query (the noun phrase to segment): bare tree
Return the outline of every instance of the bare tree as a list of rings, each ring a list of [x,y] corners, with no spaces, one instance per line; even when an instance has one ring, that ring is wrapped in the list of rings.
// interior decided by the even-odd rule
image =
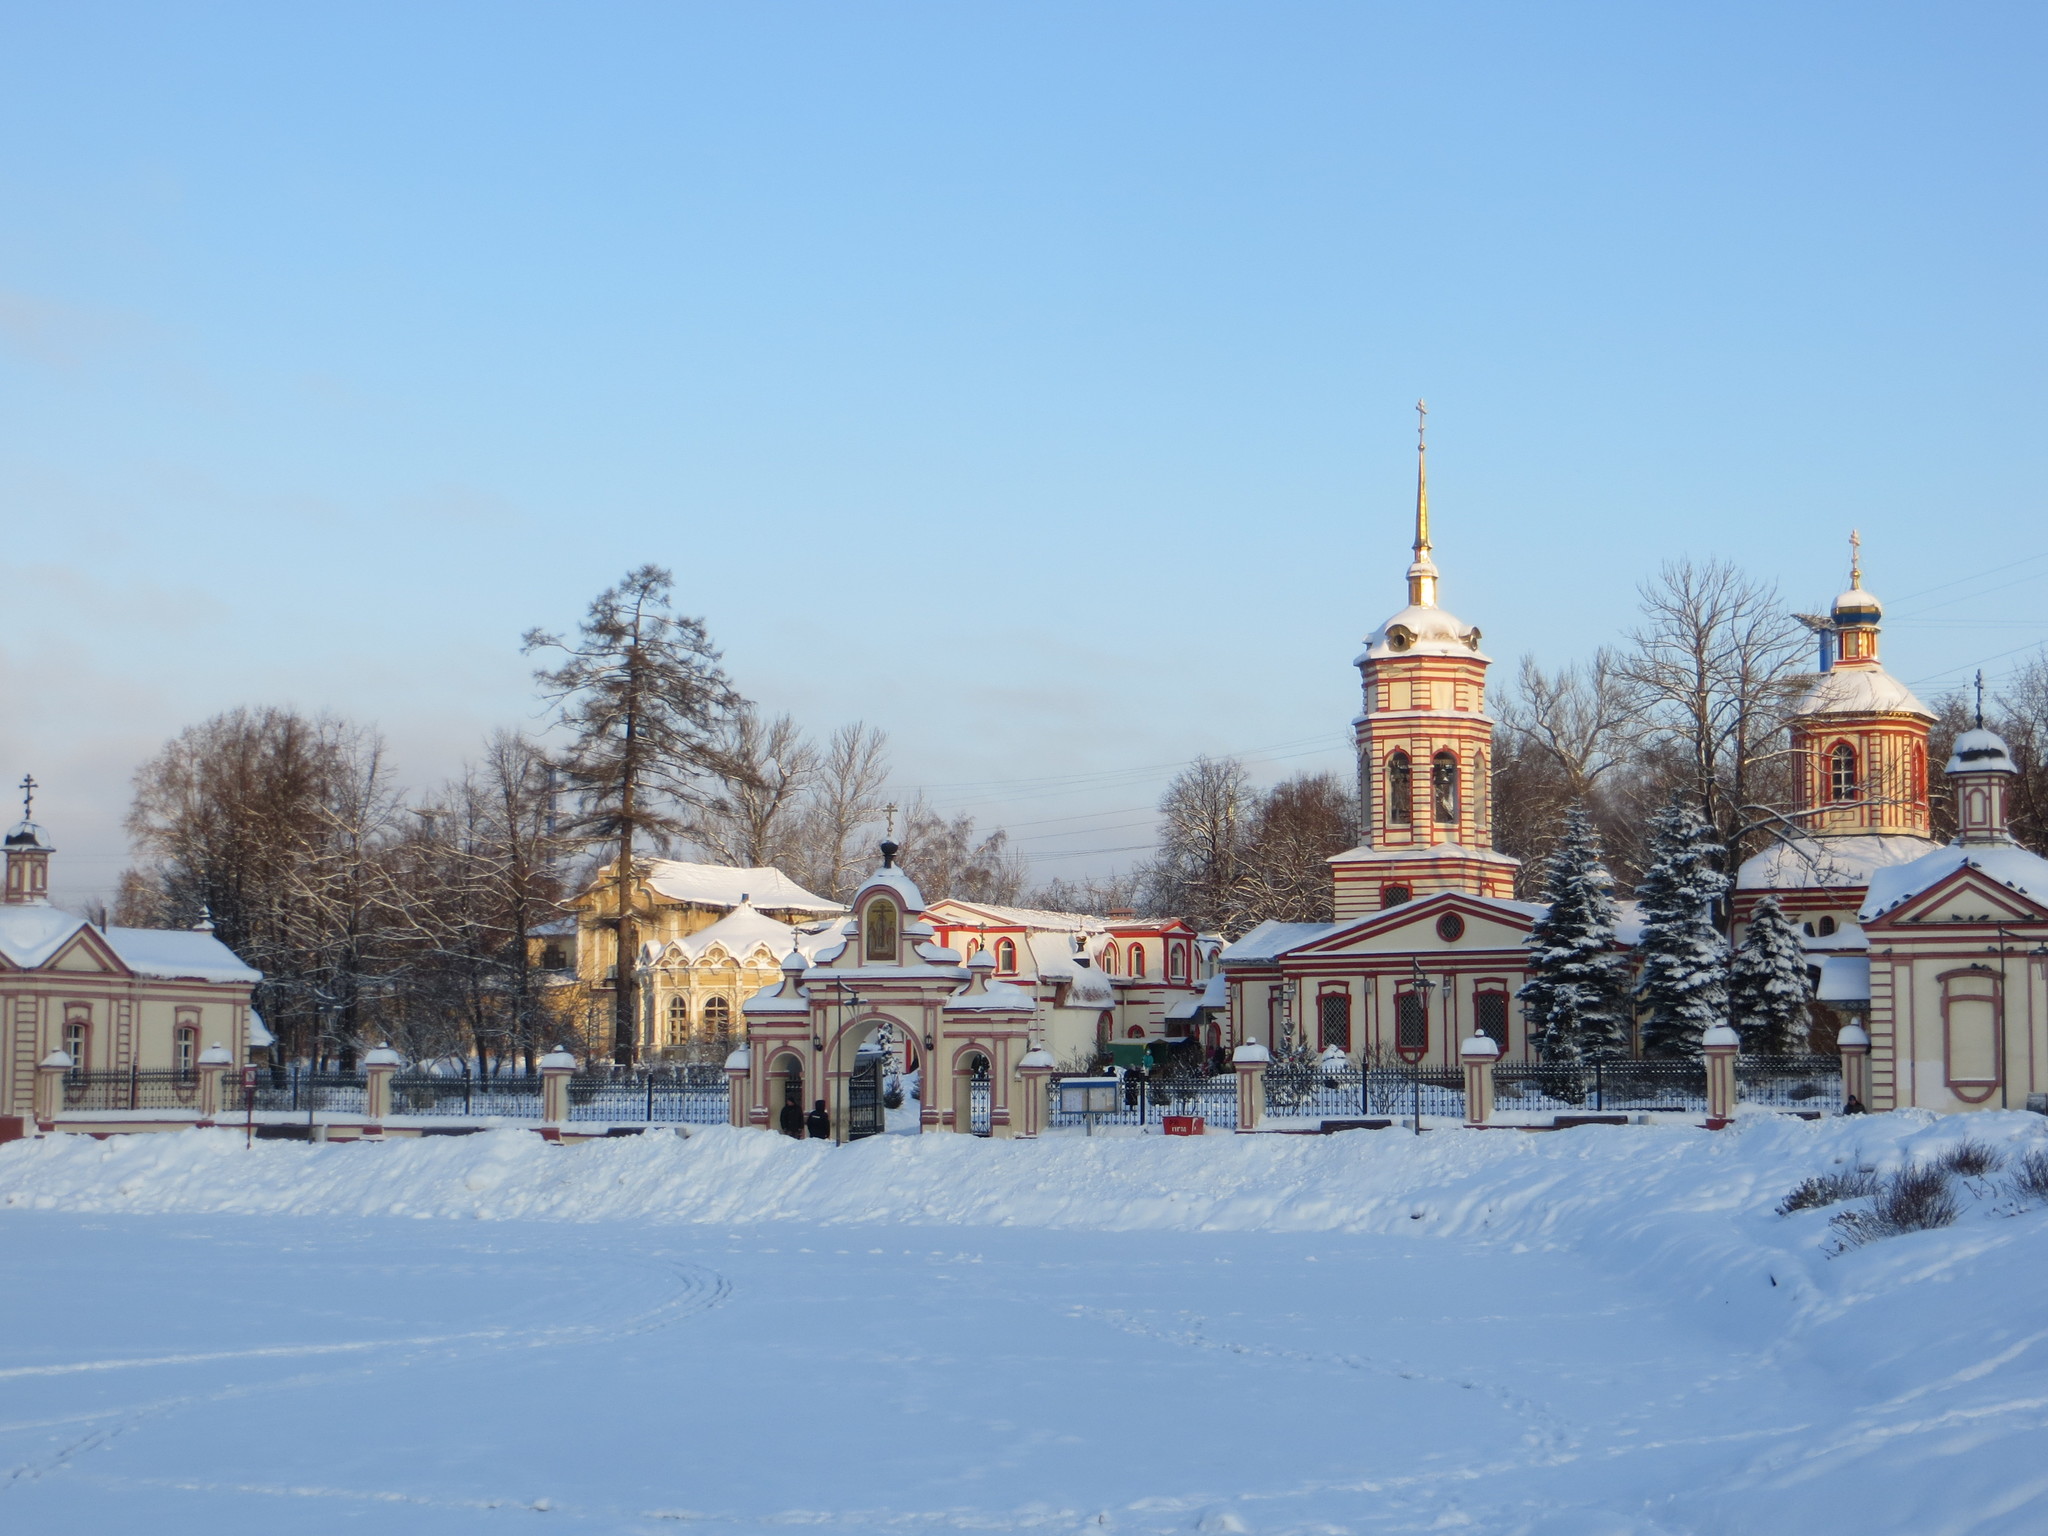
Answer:
[[[794,862],[799,852],[805,798],[817,776],[820,756],[787,713],[765,720],[751,704],[741,704],[732,712],[721,735],[716,787],[692,826],[692,839],[717,862],[744,867],[778,866]]]
[[[1130,873],[1115,873],[1105,876],[1055,877],[1028,891],[1021,899],[1024,906],[1044,910],[1101,916],[1136,910],[1143,895],[1138,877]]]
[[[1258,798],[1245,837],[1238,902],[1261,917],[1294,922],[1330,921],[1333,917],[1333,887],[1327,859],[1356,845],[1359,832],[1356,799],[1341,777],[1333,773],[1304,773],[1285,781]]]
[[[536,629],[525,635],[525,650],[562,652],[562,664],[535,674],[571,741],[560,762],[582,803],[571,829],[615,848],[614,1059],[628,1065],[635,1059],[638,1015],[635,964],[640,916],[634,893],[637,850],[690,834],[691,811],[703,803],[705,780],[726,766],[721,739],[739,703],[701,620],[676,614],[669,607],[674,578],[663,568],[646,564],[597,596],[573,641]]]
[[[794,876],[806,887],[840,902],[849,899],[868,866],[859,858],[858,835],[882,819],[889,766],[886,735],[857,721],[835,731],[828,746],[816,756],[811,785],[795,829]]]
[[[1159,845],[1153,859],[1141,873],[1149,912],[1184,917],[1199,929],[1236,936],[1260,916],[1249,905],[1245,888],[1247,839],[1257,802],[1246,770],[1238,760],[1201,757],[1174,778],[1160,801]]]
[[[1636,703],[1631,690],[1618,676],[1613,656],[1603,648],[1588,664],[1547,673],[1530,657],[1523,657],[1516,681],[1502,691],[1493,755],[1493,825],[1496,847],[1521,860],[1516,892],[1527,899],[1540,899],[1548,863],[1571,808],[1579,806],[1611,847],[1628,848],[1627,828],[1613,825],[1616,796],[1605,792],[1614,779],[1627,779],[1634,766]]]
[[[1629,635],[1630,648],[1612,663],[1612,676],[1630,688],[1650,748],[1662,742],[1676,749],[1684,764],[1687,790],[1702,809],[1733,865],[1758,848],[1782,820],[1796,780],[1785,744],[1785,729],[1809,655],[1806,631],[1781,605],[1774,589],[1724,562],[1685,561],[1670,563],[1641,589],[1643,620]]]
[[[1016,904],[1022,892],[1024,861],[1008,848],[1008,834],[1000,828],[979,836],[972,816],[964,814],[950,818],[937,811],[920,794],[906,811],[901,839],[903,867],[916,879],[929,900],[947,897],[1003,905]]]

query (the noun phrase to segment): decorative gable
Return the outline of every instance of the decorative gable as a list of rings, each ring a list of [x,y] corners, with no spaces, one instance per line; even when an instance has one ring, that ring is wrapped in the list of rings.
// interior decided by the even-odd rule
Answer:
[[[1981,871],[1964,865],[1894,909],[1864,922],[1865,931],[1951,924],[2030,922],[2048,920],[2048,908]]]
[[[1293,955],[1322,957],[1345,954],[1400,954],[1521,949],[1526,942],[1534,916],[1459,892],[1443,892],[1378,912],[1291,951]]]
[[[49,970],[77,973],[125,975],[127,970],[93,928],[86,927],[80,930],[43,968]]]

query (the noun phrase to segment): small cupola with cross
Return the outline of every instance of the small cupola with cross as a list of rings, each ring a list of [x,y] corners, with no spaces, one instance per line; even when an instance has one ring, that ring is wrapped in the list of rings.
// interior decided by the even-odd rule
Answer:
[[[25,775],[20,786],[23,792],[23,818],[4,840],[6,870],[4,902],[9,905],[48,904],[48,861],[54,850],[45,841],[41,830],[32,820],[33,793],[38,786],[31,775]]]

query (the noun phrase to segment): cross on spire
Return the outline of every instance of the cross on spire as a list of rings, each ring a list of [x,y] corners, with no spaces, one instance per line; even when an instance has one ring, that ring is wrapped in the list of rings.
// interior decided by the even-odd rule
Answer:
[[[893,841],[894,835],[894,823],[899,808],[896,803],[892,802],[884,807],[887,819],[885,836]]]
[[[1849,542],[1851,547],[1851,590],[1860,590],[1861,584],[1860,557],[1860,530],[1852,529]]]
[[[1980,669],[1975,672],[1975,728],[1980,730],[1984,729],[1984,672]]]
[[[1418,418],[1418,482],[1416,512],[1416,529],[1414,549],[1419,557],[1425,556],[1431,548],[1426,483],[1426,443],[1427,409],[1425,401],[1418,399],[1415,407]]]
[[[32,804],[34,791],[39,787],[31,774],[25,774],[19,786],[23,792],[23,822],[32,820]]]

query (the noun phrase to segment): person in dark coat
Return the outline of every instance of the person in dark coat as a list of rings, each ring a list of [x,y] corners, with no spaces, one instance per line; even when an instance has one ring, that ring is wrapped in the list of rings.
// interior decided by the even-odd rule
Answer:
[[[811,1138],[829,1140],[831,1136],[831,1127],[824,1100],[820,1099],[815,1102],[813,1110],[804,1119],[804,1124]]]
[[[791,1137],[801,1139],[805,1131],[805,1117],[796,1100],[786,1100],[780,1112],[779,1122],[782,1133]]]
[[[1867,1112],[1859,1098],[1854,1095],[1850,1095],[1844,1104],[1841,1113],[1845,1115],[1859,1115]]]

